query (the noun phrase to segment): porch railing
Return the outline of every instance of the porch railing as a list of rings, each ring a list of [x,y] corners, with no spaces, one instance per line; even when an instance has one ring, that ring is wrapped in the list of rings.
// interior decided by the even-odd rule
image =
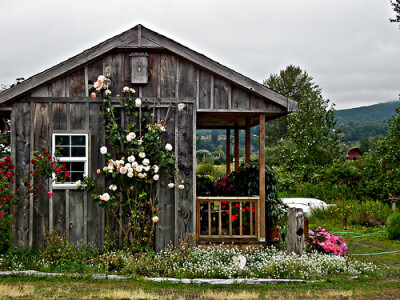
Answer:
[[[207,240],[242,239],[257,239],[259,230],[259,196],[253,196],[251,197],[196,197],[196,214],[197,218],[196,231],[199,240]]]

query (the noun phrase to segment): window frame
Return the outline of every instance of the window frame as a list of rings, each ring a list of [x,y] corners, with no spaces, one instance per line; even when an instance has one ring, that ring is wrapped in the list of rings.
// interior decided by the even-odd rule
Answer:
[[[56,131],[52,133],[52,156],[54,157],[55,152],[56,148],[56,144],[55,142],[56,136],[85,136],[85,156],[79,157],[60,157],[58,158],[61,163],[66,162],[84,162],[84,169],[83,176],[88,176],[89,164],[89,133],[85,131],[86,132],[76,131]],[[55,174],[53,174],[53,181],[52,185],[53,189],[65,189],[78,188],[74,182],[63,183],[59,183],[55,182]]]

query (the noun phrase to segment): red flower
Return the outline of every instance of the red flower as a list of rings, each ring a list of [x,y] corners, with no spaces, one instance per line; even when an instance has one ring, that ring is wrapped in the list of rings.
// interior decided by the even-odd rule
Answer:
[[[36,169],[35,168],[34,173],[37,173],[39,171]]]
[[[49,192],[48,193],[48,194],[50,198],[53,197],[53,193]]]
[[[242,212],[245,212],[245,208],[242,208]]]
[[[255,213],[255,209],[253,208],[252,212]]]
[[[3,217],[4,213],[2,212],[0,212],[0,217]]]
[[[246,206],[246,210],[249,211],[250,211],[250,210],[249,206]]]
[[[42,152],[46,152],[47,151],[46,148],[42,148],[41,150]]]
[[[31,163],[34,164],[35,162],[34,158],[33,160],[32,158]]]
[[[31,193],[33,193],[35,191],[32,189],[28,191]]]
[[[231,216],[232,222],[235,220],[236,216],[234,215]]]
[[[36,157],[37,160],[41,160],[41,157],[39,156]]]
[[[11,184],[14,184],[15,181],[13,180],[11,180]]]
[[[230,210],[227,210],[226,213],[229,214],[230,212]]]
[[[12,199],[12,195],[10,195],[12,194],[8,195],[8,199]]]
[[[235,205],[235,208],[239,208],[240,206],[239,202],[238,204],[237,202]]]
[[[67,172],[66,171],[65,176],[66,178],[70,178],[70,174]]]
[[[225,209],[226,207],[226,205],[222,205],[222,209]]]
[[[51,157],[53,156],[49,155],[47,157],[49,160],[53,158]]]
[[[40,189],[43,187],[42,184],[39,184],[38,187]]]

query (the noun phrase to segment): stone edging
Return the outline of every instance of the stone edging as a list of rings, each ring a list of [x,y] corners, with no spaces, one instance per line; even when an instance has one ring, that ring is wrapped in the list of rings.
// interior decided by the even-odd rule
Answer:
[[[181,279],[165,277],[144,277],[145,280],[157,282],[165,282],[187,284],[209,284],[213,285],[217,284],[221,285],[242,284],[250,285],[265,284],[290,283],[304,283],[302,284],[311,283],[304,280],[292,279],[203,279],[199,278],[195,279]],[[89,276],[78,274],[49,273],[48,273],[31,270],[26,271],[0,271],[0,277],[13,276],[25,276],[48,277],[58,277],[65,276],[73,278],[90,277],[96,280],[127,280],[133,278],[130,276],[111,275],[103,274],[96,274]]]

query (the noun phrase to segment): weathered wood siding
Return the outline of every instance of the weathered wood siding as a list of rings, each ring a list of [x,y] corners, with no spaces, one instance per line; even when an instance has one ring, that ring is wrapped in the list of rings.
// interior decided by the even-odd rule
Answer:
[[[13,140],[15,144],[13,151],[18,166],[22,168],[22,173],[17,179],[17,188],[21,188],[20,178],[30,170],[29,161],[34,148],[40,148],[46,142],[50,147],[52,133],[59,131],[76,131],[89,134],[89,176],[96,177],[96,170],[104,164],[98,148],[106,144],[99,110],[101,102],[90,97],[91,87],[99,75],[109,72],[112,82],[110,88],[113,97],[120,95],[124,86],[134,87],[137,96],[143,99],[149,98],[157,103],[156,115],[158,119],[164,119],[171,102],[167,126],[168,134],[164,140],[174,146],[179,173],[185,184],[185,190],[169,189],[167,177],[162,175],[159,186],[159,206],[162,212],[156,234],[156,248],[161,249],[171,243],[175,245],[188,233],[194,232],[195,217],[194,213],[195,197],[195,151],[196,115],[198,111],[235,112],[246,111],[250,112],[262,109],[279,112],[282,108],[278,105],[256,96],[248,90],[235,85],[227,79],[222,77],[172,53],[158,49],[148,51],[149,81],[144,85],[132,85],[131,80],[131,53],[137,50],[111,50],[107,55],[89,60],[83,65],[32,90],[29,96],[13,103],[13,116],[15,120],[15,128],[13,132]],[[66,235],[73,244],[80,240],[97,245],[103,245],[106,219],[104,210],[91,200],[91,194],[71,189],[53,189],[54,196],[51,200],[46,196],[28,199],[23,204],[14,224],[14,239],[16,244],[22,246],[39,246],[48,231],[53,230]]]

